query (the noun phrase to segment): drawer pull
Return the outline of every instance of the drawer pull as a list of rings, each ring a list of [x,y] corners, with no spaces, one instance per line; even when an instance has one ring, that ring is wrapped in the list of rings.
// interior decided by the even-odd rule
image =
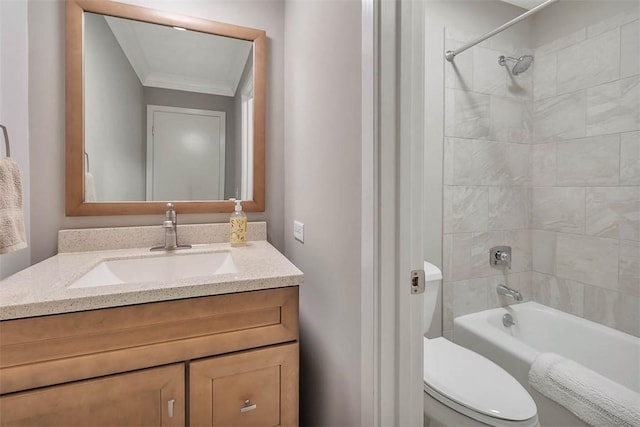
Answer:
[[[257,404],[251,404],[250,400],[245,400],[244,402],[244,406],[240,408],[240,412],[243,413],[245,413],[256,409],[257,408]]]
[[[175,399],[172,399],[168,401],[168,414],[169,418],[173,418],[174,414],[174,409]]]

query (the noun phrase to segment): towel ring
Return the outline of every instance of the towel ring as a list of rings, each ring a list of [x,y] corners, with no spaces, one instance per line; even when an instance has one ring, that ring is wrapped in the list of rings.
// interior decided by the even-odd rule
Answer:
[[[7,126],[1,125],[0,124],[0,128],[2,128],[4,138],[5,142],[6,152],[6,157],[9,158],[10,156],[10,146],[8,134],[6,127]]]

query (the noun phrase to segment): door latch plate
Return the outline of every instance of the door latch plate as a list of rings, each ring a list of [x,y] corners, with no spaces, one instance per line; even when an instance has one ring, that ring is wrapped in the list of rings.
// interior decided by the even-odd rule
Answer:
[[[411,294],[419,294],[424,293],[425,289],[425,270],[411,270]]]

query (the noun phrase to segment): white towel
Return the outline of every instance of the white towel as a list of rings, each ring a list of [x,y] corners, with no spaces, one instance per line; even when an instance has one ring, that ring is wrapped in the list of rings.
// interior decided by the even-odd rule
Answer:
[[[94,178],[92,174],[86,171],[85,176],[85,185],[84,189],[85,193],[84,202],[96,202],[96,195],[95,182]]]
[[[16,162],[9,158],[2,158],[0,161],[0,254],[2,254],[22,249],[27,247],[24,223],[24,216],[22,206],[22,188],[19,168]]]
[[[565,407],[582,420],[593,426],[624,426],[635,427],[640,426],[640,394],[621,385],[575,362],[553,353],[541,353],[536,358],[529,372],[529,384],[543,395]]]

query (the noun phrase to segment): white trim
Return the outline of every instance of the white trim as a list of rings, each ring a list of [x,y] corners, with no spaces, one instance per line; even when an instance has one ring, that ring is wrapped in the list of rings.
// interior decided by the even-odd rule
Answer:
[[[405,284],[409,281],[411,270],[424,270],[423,220],[424,146],[424,65],[425,51],[424,28],[424,2],[401,2],[400,7],[401,38],[400,55],[400,112],[398,120],[400,141],[398,194],[400,206],[397,232],[399,261],[398,281],[401,285],[398,295],[398,370],[399,396],[403,396],[398,404],[399,421],[397,425],[418,426],[423,425],[423,372],[424,294],[412,294]]]
[[[379,108],[378,124],[379,134],[379,148],[376,154],[379,171],[378,175],[379,245],[378,263],[380,278],[380,294],[378,323],[379,327],[380,352],[379,356],[380,382],[380,426],[399,426],[399,402],[406,397],[399,394],[398,381],[398,294],[401,284],[397,282],[398,272],[397,231],[398,210],[397,187],[398,145],[399,130],[397,121],[398,109],[398,37],[397,16],[399,0],[379,0],[380,9],[378,38],[379,42],[379,56],[378,60],[379,74],[378,84],[379,96],[377,100]]]
[[[377,226],[378,222],[376,189],[377,185],[376,149],[377,145],[376,118],[375,86],[377,77],[377,62],[375,35],[377,30],[376,25],[377,14],[375,10],[377,6],[376,0],[362,0],[362,61],[361,65],[362,77],[361,87],[362,99],[362,159],[361,180],[362,184],[361,205],[361,412],[361,427],[379,426],[379,384],[378,355],[379,349],[378,334],[379,276],[375,268],[377,264]]]
[[[147,104],[147,128],[146,151],[146,200],[149,201],[153,200],[153,164],[154,142],[153,134],[154,112],[197,115],[215,117],[220,118],[220,131],[219,140],[220,146],[219,169],[219,190],[220,199],[224,199],[225,187],[226,133],[226,113],[222,111],[218,111],[197,109]]]
[[[421,5],[414,7],[398,0],[364,0],[362,12],[362,163],[362,292],[361,319],[362,323],[361,426],[423,425],[422,393],[422,295],[412,297],[410,290],[410,269],[422,269],[422,207],[423,93],[413,93],[421,90],[424,51],[418,51],[423,43]],[[398,18],[402,18],[402,39]]]

